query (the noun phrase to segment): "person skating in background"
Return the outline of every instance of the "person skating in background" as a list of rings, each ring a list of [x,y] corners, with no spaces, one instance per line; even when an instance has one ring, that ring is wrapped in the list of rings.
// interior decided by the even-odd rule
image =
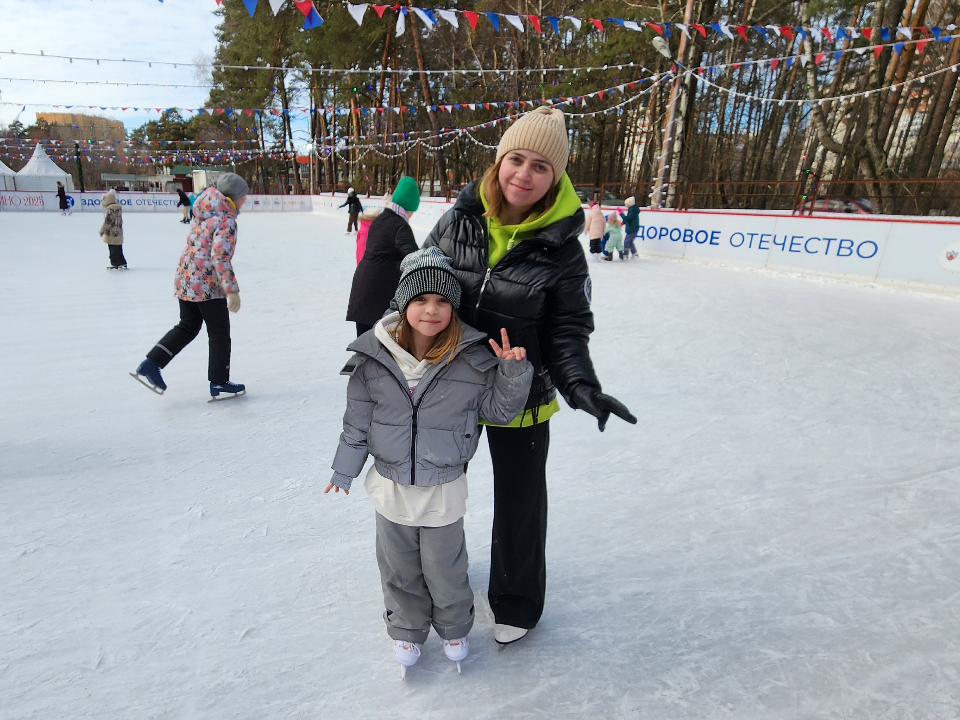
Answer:
[[[202,325],[206,325],[209,341],[208,377],[212,401],[245,394],[245,385],[229,381],[231,349],[229,312],[238,312],[241,304],[238,285],[232,265],[237,237],[237,216],[246,199],[248,190],[247,183],[236,173],[224,173],[218,178],[216,186],[205,189],[194,201],[193,218],[187,240],[175,277],[175,296],[179,300],[180,322],[153,347],[132,375],[159,394],[166,390],[160,371],[199,334]]]
[[[363,212],[363,208],[354,188],[350,187],[348,191],[347,199],[340,207],[348,206],[348,219],[347,234],[358,229],[358,221],[359,215]]]
[[[403,677],[419,657],[432,625],[441,638],[445,655],[459,666],[469,652],[468,636],[474,621],[474,595],[470,585],[463,522],[467,492],[466,464],[479,447],[479,419],[506,425],[522,411],[534,373],[522,347],[511,348],[506,330],[499,335],[503,347],[490,339],[493,355],[485,346],[486,335],[462,323],[457,316],[462,291],[442,251],[433,247],[410,254],[402,261],[402,275],[394,298],[399,311],[389,314],[347,348],[355,353],[342,372],[350,376],[342,433],[333,464],[334,475],[324,492],[348,492],[370,454],[375,458],[363,484],[376,509],[376,551],[385,606],[384,618]]]
[[[585,230],[589,240],[589,252],[598,260],[601,253],[601,244],[605,231],[606,221],[599,203],[592,203],[586,217],[586,226]]]
[[[546,584],[547,481],[546,469],[549,441],[549,418],[560,409],[556,396],[558,388],[570,406],[595,416],[602,431],[612,413],[633,424],[637,420],[622,403],[602,392],[589,355],[588,338],[594,328],[588,264],[579,239],[585,225],[579,197],[565,171],[570,151],[563,113],[555,108],[539,107],[516,121],[501,137],[494,163],[480,179],[460,191],[455,206],[444,214],[425,241],[425,246],[438,246],[448,257],[463,290],[460,318],[494,338],[505,328],[512,340],[525,348],[536,373],[523,413],[509,424],[486,428],[494,476],[494,510],[488,599],[496,621],[495,640],[504,645],[521,639],[539,622],[544,606]]]
[[[354,272],[346,319],[356,324],[358,337],[371,328],[383,317],[389,306],[400,279],[400,264],[403,257],[419,249],[409,224],[409,217],[419,208],[420,190],[413,177],[402,177],[392,195],[392,200],[370,224],[364,254]]]
[[[69,207],[69,203],[66,194],[64,185],[59,181],[57,181],[57,194],[60,211],[61,209],[61,214],[66,215],[73,214]]]
[[[371,223],[380,213],[382,209],[373,207],[364,211],[359,218],[359,227],[356,237],[356,264],[359,264],[363,256],[366,247],[366,243]]]
[[[605,244],[604,259],[608,261],[612,261],[614,252],[617,251],[621,260],[626,260],[626,255],[623,244],[622,222],[620,216],[617,212],[612,212],[609,217],[606,226],[606,233],[607,239]]]
[[[190,216],[192,201],[187,195],[181,187],[177,189],[179,199],[177,207],[182,207],[182,223],[187,224],[190,222]]]
[[[127,269],[127,264],[122,250],[123,234],[122,208],[118,201],[114,190],[110,189],[101,199],[101,207],[104,212],[104,218],[99,232],[102,239],[108,246],[110,262],[108,269]]]
[[[638,258],[638,252],[635,244],[635,240],[639,231],[639,223],[640,209],[636,204],[636,200],[634,196],[630,196],[624,201],[627,208],[626,214],[620,214],[624,224],[623,229],[625,234],[623,244],[624,253],[627,253],[629,257]]]

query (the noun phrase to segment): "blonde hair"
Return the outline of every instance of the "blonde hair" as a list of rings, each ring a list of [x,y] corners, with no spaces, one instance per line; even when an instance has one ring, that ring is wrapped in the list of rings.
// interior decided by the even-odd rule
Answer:
[[[622,221],[620,215],[616,212],[612,213],[608,222],[613,225],[621,225]]]
[[[482,216],[490,218],[499,216],[507,204],[502,192],[499,182],[499,171],[505,155],[498,160],[484,172],[480,187],[484,198],[490,207]],[[553,206],[559,194],[559,181],[550,187],[544,196],[531,208],[530,215],[540,215]]]
[[[445,359],[448,364],[452,361],[463,337],[463,329],[455,308],[452,308],[452,314],[450,322],[446,328],[433,338],[433,343],[422,358],[435,365]],[[390,332],[391,337],[406,351],[413,354],[413,331],[406,317],[406,310],[403,311],[399,321]]]

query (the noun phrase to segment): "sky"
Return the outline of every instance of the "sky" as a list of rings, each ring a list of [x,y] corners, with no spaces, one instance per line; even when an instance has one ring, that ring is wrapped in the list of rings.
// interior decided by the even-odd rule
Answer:
[[[123,120],[128,130],[157,117],[157,112],[100,110],[101,106],[140,107],[201,107],[209,91],[204,88],[178,87],[140,87],[97,85],[77,85],[64,81],[97,81],[199,85],[207,81],[197,79],[195,68],[119,63],[97,62],[40,57],[16,57],[8,52],[99,58],[120,58],[193,63],[199,55],[211,56],[216,46],[214,32],[217,22],[215,0],[83,0],[60,0],[55,4],[33,0],[0,0],[0,81],[0,124],[5,126],[17,118],[26,125],[34,121],[36,111],[59,111],[55,108],[35,105],[39,103],[86,106],[78,110]],[[42,79],[51,82],[26,82],[25,78]]]

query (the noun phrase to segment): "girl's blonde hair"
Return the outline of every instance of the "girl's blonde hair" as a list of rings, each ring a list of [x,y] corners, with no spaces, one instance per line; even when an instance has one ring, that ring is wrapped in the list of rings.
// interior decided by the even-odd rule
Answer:
[[[452,361],[463,337],[463,329],[455,308],[452,308],[452,315],[449,325],[435,337],[431,346],[423,358],[433,365],[445,359],[447,363]],[[413,331],[406,317],[406,309],[401,315],[400,320],[390,332],[394,340],[409,353],[413,354]]]
[[[481,190],[490,208],[482,215],[489,218],[498,217],[507,204],[499,184],[499,172],[502,162],[508,155],[503,156],[485,171],[481,183]],[[559,194],[559,181],[549,188],[546,194],[531,208],[530,215],[538,216],[553,206]]]
[[[621,216],[616,212],[612,213],[608,221],[611,224],[616,226],[622,224]]]

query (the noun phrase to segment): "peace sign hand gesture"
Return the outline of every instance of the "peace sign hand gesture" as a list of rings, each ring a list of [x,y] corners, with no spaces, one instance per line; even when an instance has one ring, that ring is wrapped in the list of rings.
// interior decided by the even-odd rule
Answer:
[[[526,357],[526,350],[522,347],[517,347],[511,348],[510,343],[506,329],[502,327],[501,332],[501,338],[502,346],[497,344],[495,340],[491,338],[489,342],[496,356],[501,359],[510,359],[518,361],[523,361]]]

